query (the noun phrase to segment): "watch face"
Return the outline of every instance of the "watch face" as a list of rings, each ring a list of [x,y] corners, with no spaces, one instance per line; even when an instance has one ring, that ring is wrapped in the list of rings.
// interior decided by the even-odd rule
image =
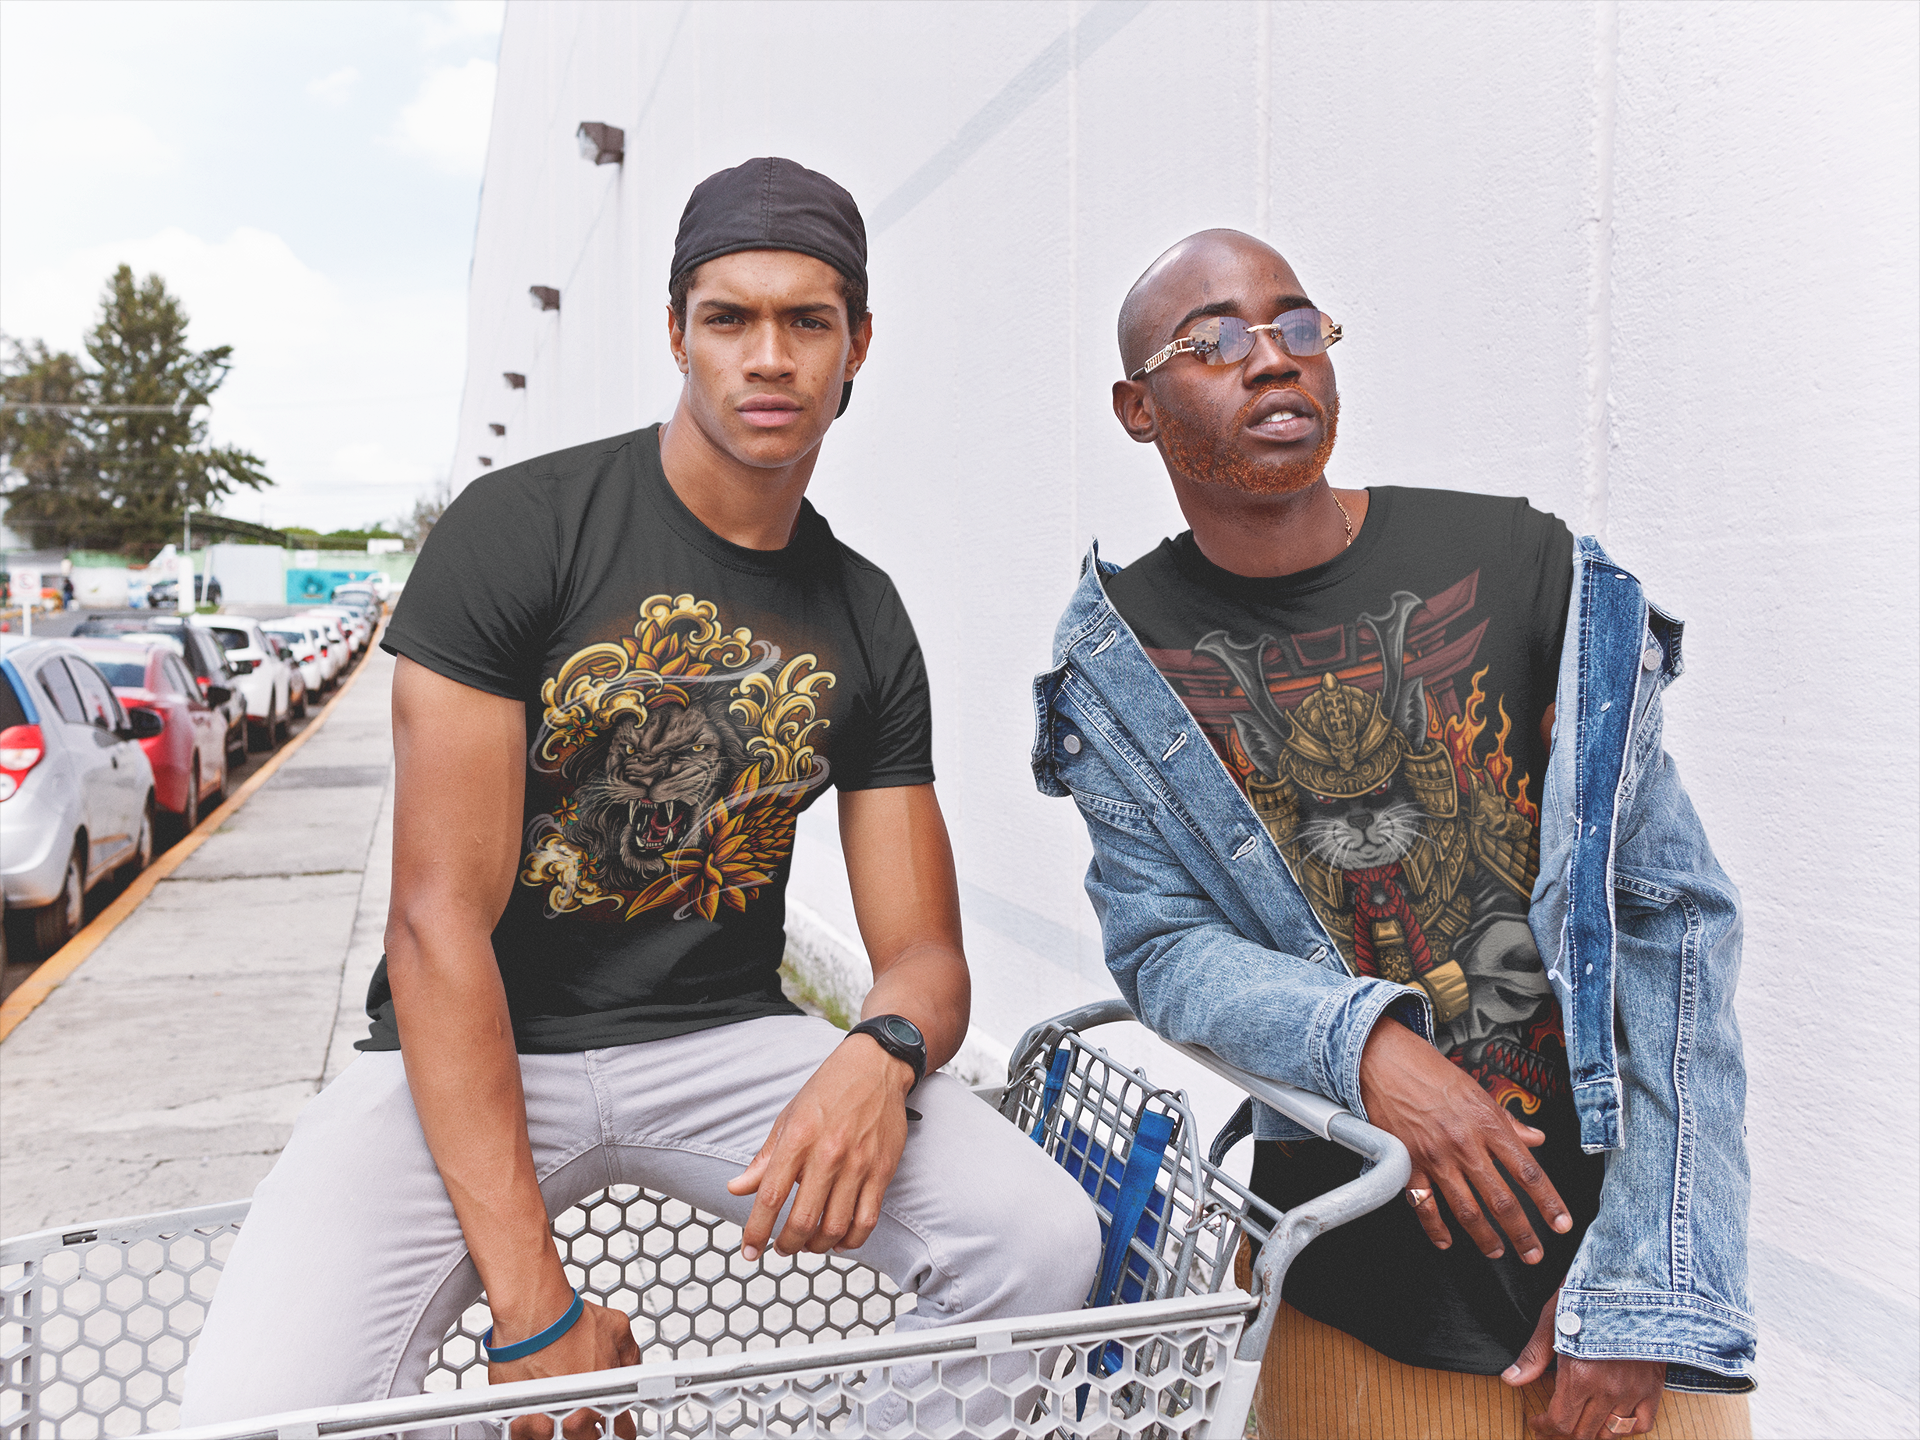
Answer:
[[[889,1016],[882,1023],[889,1037],[897,1044],[909,1047],[919,1047],[924,1045],[923,1036],[911,1022],[900,1016]]]

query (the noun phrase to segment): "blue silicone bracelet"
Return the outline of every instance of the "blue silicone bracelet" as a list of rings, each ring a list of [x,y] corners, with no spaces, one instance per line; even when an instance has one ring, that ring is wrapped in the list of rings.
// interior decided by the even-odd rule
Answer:
[[[495,1363],[511,1362],[538,1352],[563,1337],[579,1319],[584,1311],[584,1303],[577,1289],[572,1302],[563,1315],[549,1327],[526,1340],[497,1348],[491,1344],[493,1329],[491,1325],[482,1340],[488,1359]]]

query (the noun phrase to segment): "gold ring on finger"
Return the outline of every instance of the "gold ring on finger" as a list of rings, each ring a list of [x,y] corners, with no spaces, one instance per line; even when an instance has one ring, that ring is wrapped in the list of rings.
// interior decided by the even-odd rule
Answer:
[[[1614,1413],[1608,1418],[1607,1427],[1609,1432],[1617,1435],[1630,1433],[1636,1424],[1633,1416],[1622,1416]]]
[[[1406,1192],[1408,1203],[1413,1207],[1417,1208],[1432,1198],[1432,1191],[1426,1188],[1410,1187]]]

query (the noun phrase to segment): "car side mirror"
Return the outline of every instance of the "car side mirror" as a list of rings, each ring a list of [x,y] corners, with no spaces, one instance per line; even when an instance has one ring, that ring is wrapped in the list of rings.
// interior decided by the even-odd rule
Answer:
[[[155,737],[164,731],[164,718],[154,711],[142,708],[131,708],[126,711],[127,723],[119,732],[122,738],[138,740]]]
[[[217,684],[206,687],[204,698],[209,706],[217,707],[226,703],[232,698],[233,690],[229,687]]]

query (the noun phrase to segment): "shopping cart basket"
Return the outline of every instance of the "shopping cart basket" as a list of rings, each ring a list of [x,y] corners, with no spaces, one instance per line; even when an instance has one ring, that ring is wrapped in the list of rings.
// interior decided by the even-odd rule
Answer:
[[[1091,1045],[1079,1032],[1132,1015],[1114,999],[1036,1025],[1015,1050],[1007,1085],[980,1092],[1080,1180],[1097,1205],[1108,1244],[1089,1309],[894,1334],[893,1322],[914,1300],[848,1255],[741,1258],[737,1226],[631,1185],[599,1192],[559,1215],[553,1229],[571,1280],[590,1298],[633,1314],[643,1363],[616,1370],[487,1388],[478,1338],[488,1324],[484,1301],[471,1309],[437,1349],[424,1394],[179,1431],[180,1440],[500,1433],[518,1415],[634,1412],[642,1436],[817,1435],[1240,1436],[1288,1263],[1312,1237],[1380,1205],[1404,1187],[1409,1166],[1401,1145],[1325,1100],[1239,1072],[1198,1047],[1177,1047],[1250,1094],[1375,1162],[1359,1179],[1278,1217],[1218,1168],[1231,1128],[1204,1154],[1188,1101]],[[154,1433],[175,1424],[184,1363],[248,1205],[246,1201],[35,1233],[1,1243],[0,1440],[63,1440]],[[1250,1294],[1235,1284],[1233,1264],[1244,1238],[1261,1245]]]

